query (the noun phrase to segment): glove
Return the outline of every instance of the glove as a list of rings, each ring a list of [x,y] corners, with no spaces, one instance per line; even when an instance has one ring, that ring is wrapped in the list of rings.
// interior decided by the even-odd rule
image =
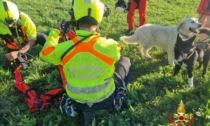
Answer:
[[[66,33],[68,31],[70,23],[70,21],[69,21],[64,20],[60,21],[58,25],[56,27],[57,29],[64,33]]]
[[[18,62],[21,66],[22,64],[22,66],[25,70],[28,66],[27,55],[22,53],[19,53],[18,56]]]

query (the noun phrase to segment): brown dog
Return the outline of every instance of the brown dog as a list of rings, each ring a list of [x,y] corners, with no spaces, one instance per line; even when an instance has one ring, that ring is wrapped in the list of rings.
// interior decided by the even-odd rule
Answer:
[[[199,55],[197,60],[199,63],[198,69],[199,67],[200,69],[203,64],[203,70],[202,77],[204,77],[205,76],[208,65],[210,58],[210,41],[208,42],[204,42],[205,40],[203,42],[199,42],[195,43],[196,49],[197,51],[198,49]],[[210,38],[210,29],[208,28],[201,28],[199,34],[207,34]]]
[[[199,62],[199,64],[198,68],[200,69],[203,64],[203,71],[202,76],[204,79],[204,75],[205,76],[208,65],[210,58],[210,43],[204,42],[199,42],[195,44],[196,48],[196,49],[200,50],[200,54],[199,52],[200,56],[199,54],[197,61]]]

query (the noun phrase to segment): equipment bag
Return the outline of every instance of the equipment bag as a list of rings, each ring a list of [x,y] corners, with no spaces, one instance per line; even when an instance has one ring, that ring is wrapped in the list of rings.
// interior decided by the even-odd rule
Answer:
[[[16,82],[15,84],[16,88],[20,90],[24,95],[24,99],[27,103],[31,111],[31,112],[35,112],[40,110],[41,108],[45,108],[55,104],[56,103],[60,101],[61,101],[64,92],[65,92],[64,88],[59,88],[53,89],[49,91],[44,94],[42,94],[39,96],[36,94],[35,89],[31,88],[24,82],[23,83],[22,77],[19,71],[21,68],[21,66],[20,66],[16,68],[15,72],[15,76]]]

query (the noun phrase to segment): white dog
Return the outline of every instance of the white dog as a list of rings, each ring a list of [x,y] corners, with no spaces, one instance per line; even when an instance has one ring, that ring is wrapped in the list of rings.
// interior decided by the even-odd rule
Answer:
[[[129,36],[123,36],[119,39],[128,44],[140,44],[139,49],[140,52],[143,56],[145,53],[146,57],[151,58],[151,57],[148,53],[149,50],[153,47],[161,48],[162,49],[166,51],[167,51],[168,57],[168,61],[171,66],[174,66],[174,49],[177,38],[177,34],[178,35],[182,38],[183,41],[188,39],[199,33],[199,27],[200,29],[202,25],[199,22],[198,24],[198,20],[194,18],[187,18],[179,23],[177,26],[160,26],[153,24],[146,24],[138,28],[133,35]]]

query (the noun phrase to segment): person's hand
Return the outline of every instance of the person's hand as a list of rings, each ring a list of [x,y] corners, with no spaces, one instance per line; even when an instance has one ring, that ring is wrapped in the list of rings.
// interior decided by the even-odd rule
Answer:
[[[62,20],[58,23],[60,24],[57,24],[56,28],[60,30],[61,31],[63,31],[65,28],[65,26],[67,22],[66,20]]]
[[[56,28],[61,31],[63,27],[62,28],[63,21],[64,20],[60,21],[57,25]]]
[[[15,60],[18,56],[18,51],[12,51],[12,52],[5,54],[5,57],[10,61]]]
[[[59,31],[60,30],[61,33],[67,33],[69,31],[70,21],[63,20],[59,22],[59,25],[58,23],[56,27]]]

